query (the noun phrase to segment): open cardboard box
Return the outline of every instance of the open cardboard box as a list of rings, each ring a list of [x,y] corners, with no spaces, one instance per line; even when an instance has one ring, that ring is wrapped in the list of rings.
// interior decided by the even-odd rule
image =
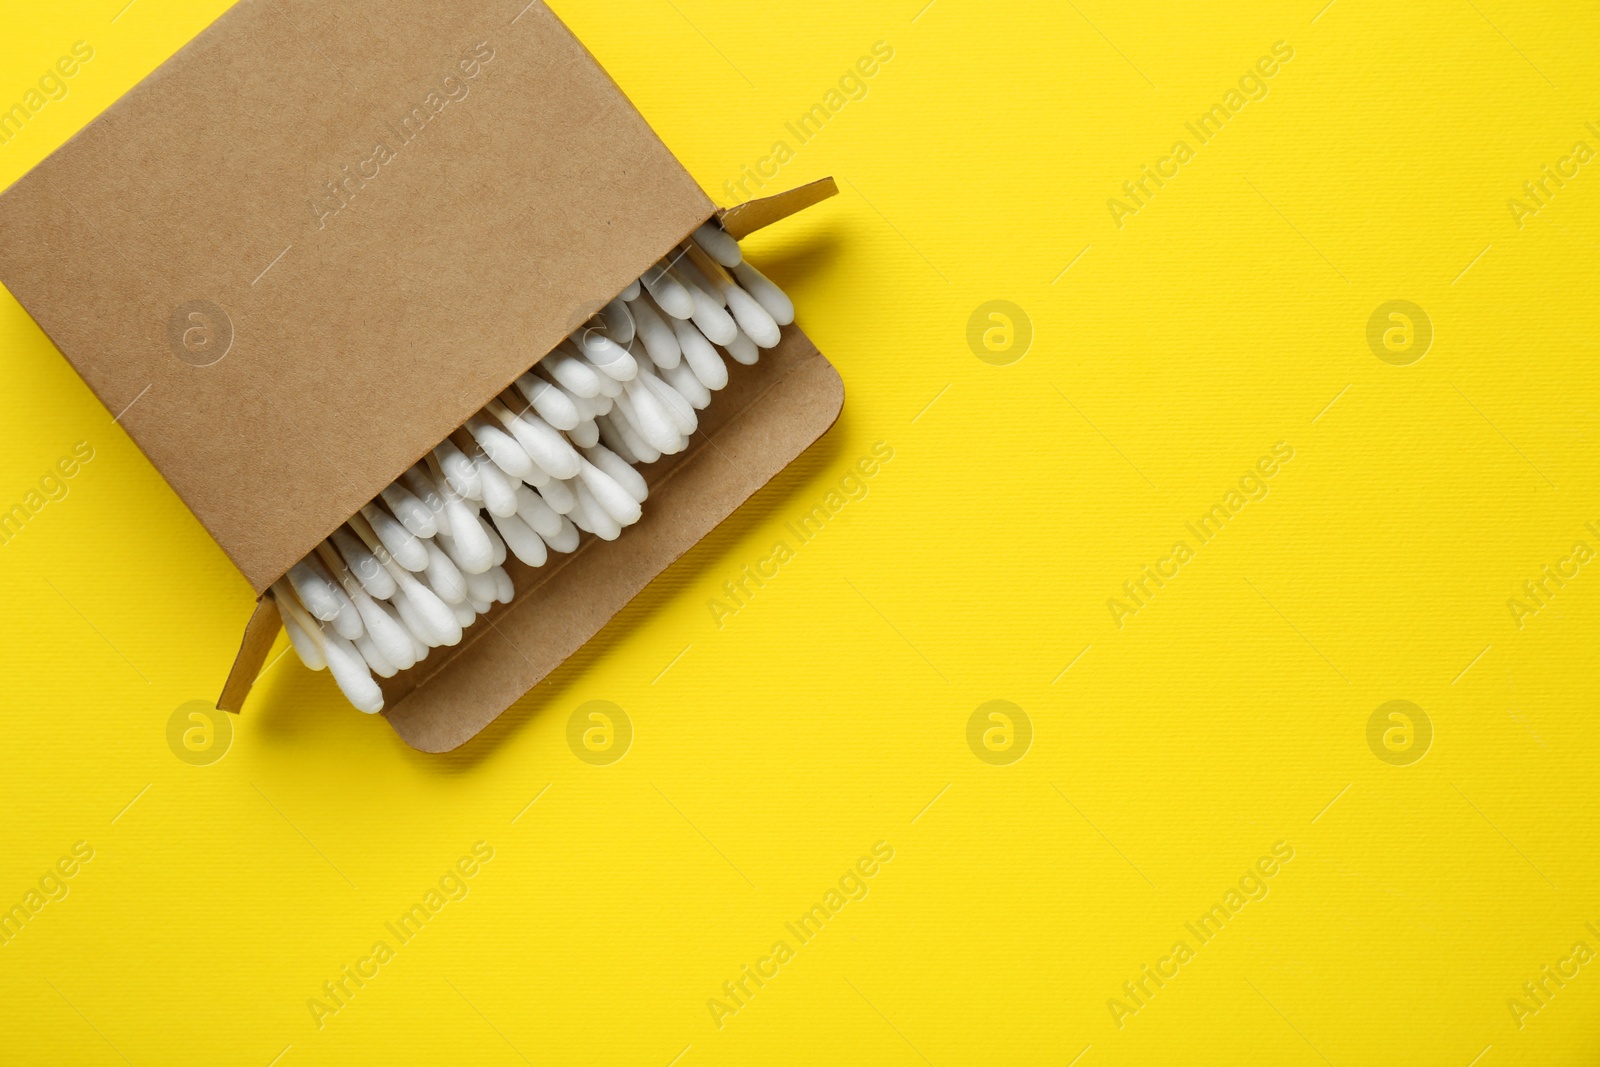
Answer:
[[[538,0],[243,0],[0,197],[0,277],[243,573],[258,596],[357,510],[709,217],[739,238],[836,192],[831,179],[719,212],[580,42]],[[644,469],[652,488],[643,520],[614,543],[588,537],[578,551],[535,571],[508,559],[517,598],[469,628],[462,641],[384,684],[388,721],[413,748],[440,753],[470,739],[600,630],[623,605],[831,427],[844,401],[840,377],[798,328],[787,327],[783,342],[716,395],[689,450]],[[260,600],[217,706],[240,710],[281,626],[271,598]]]

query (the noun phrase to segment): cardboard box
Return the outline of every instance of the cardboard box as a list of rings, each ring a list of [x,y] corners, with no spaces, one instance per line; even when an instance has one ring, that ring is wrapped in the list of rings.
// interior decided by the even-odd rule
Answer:
[[[718,214],[737,238],[836,191],[830,180],[720,213],[597,63],[545,5],[517,0],[243,0],[0,197],[0,277],[243,573],[258,596],[370,499],[708,218]],[[715,397],[689,450],[645,469],[653,490],[642,521],[613,544],[596,540],[534,572],[508,560],[518,597],[469,628],[462,642],[384,684],[387,717],[408,744],[440,752],[465,742],[585,642],[650,581],[828,429],[843,404],[841,379],[798,329],[788,327],[783,342]],[[218,706],[238,711],[279,628],[271,599],[259,603]]]

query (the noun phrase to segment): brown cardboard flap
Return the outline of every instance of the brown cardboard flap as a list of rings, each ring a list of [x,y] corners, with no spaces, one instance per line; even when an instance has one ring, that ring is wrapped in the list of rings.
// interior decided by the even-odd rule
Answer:
[[[249,0],[238,4],[0,197],[0,277],[260,593],[341,523],[716,210],[595,60],[543,3],[522,0]]]
[[[269,597],[263,597],[258,602],[245,630],[240,649],[216,706],[220,710],[238,713],[261,671],[281,627],[281,619],[275,602]]]
[[[644,468],[652,490],[641,521],[612,543],[588,536],[574,555],[535,571],[510,559],[506,565],[518,590],[515,600],[469,628],[460,647],[435,650],[427,661],[383,683],[390,724],[408,745],[425,752],[444,752],[460,746],[495,719],[602,629],[636,595],[826,432],[837,419],[845,396],[840,376],[800,330],[786,327],[783,341],[754,367],[731,366],[731,381],[705,412],[690,449]]]
[[[729,235],[740,241],[751,234],[839,193],[835,178],[830,176],[778,194],[746,202],[720,212],[719,216],[722,227]]]

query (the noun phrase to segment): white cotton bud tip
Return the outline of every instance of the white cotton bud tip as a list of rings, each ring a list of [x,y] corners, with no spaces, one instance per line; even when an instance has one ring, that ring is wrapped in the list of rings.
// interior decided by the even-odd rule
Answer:
[[[698,228],[693,235],[695,242],[714,260],[726,268],[732,268],[743,261],[742,251],[737,241],[713,223],[707,222]]]
[[[453,559],[464,573],[482,573],[494,565],[494,548],[482,521],[477,514],[472,514],[467,521],[462,522],[452,540],[456,551]]]
[[[679,259],[672,267],[682,281],[693,290],[699,289],[721,308],[727,308],[727,301],[721,287],[713,283],[699,267],[691,256]]]
[[[385,660],[401,671],[415,664],[410,642],[405,635],[402,627],[358,586],[351,590],[351,596],[360,615],[368,638]]]
[[[680,435],[688,439],[698,428],[698,420],[692,405],[669,384],[652,374],[648,376],[641,376],[640,381],[660,402],[663,408],[671,419]]]
[[[599,395],[603,375],[570,353],[557,349],[537,364],[546,371],[558,385],[579,397],[594,397]]]
[[[503,604],[510,604],[515,594],[514,585],[508,573],[502,568],[497,568],[491,573],[495,579],[497,591],[496,602]]]
[[[349,569],[369,595],[376,599],[385,600],[392,596],[395,588],[393,580],[377,559],[348,527],[341,527],[332,534],[333,544]]]
[[[467,575],[466,578],[468,598],[479,603],[491,603],[496,600],[497,592],[497,586],[493,575],[494,567],[490,570],[481,574]]]
[[[493,554],[491,561],[491,567],[503,566],[508,556],[508,549],[503,539],[488,521],[480,519],[480,524],[485,535],[489,540]]]
[[[284,628],[298,657],[305,666],[314,672],[326,669],[327,663],[316,643],[286,610],[280,613]]]
[[[617,344],[624,347],[631,343],[635,335],[635,324],[629,309],[622,299],[618,297],[607,304],[599,313],[607,335]]]
[[[638,382],[630,383],[627,395],[618,400],[619,407],[632,428],[654,448],[664,454],[676,454],[679,437],[678,431],[658,399]]]
[[[626,302],[631,302],[639,298],[641,289],[641,285],[639,281],[635,280],[623,291],[620,298]]]
[[[649,300],[642,299],[632,305],[638,338],[650,360],[657,366],[664,369],[678,364],[681,359],[681,350],[673,330],[661,316]]]
[[[505,476],[513,481],[519,481],[533,472],[534,462],[511,434],[498,426],[492,425],[480,415],[468,420],[466,428],[488,458]],[[480,466],[480,477],[484,474]]]
[[[709,407],[712,397],[711,392],[699,380],[687,364],[680,363],[677,367],[661,370],[662,379],[672,386],[674,390],[686,399],[696,411],[702,411]]]
[[[688,320],[694,313],[694,300],[687,289],[669,273],[663,263],[659,263],[641,275],[641,282],[663,312],[675,319]]]
[[[537,491],[546,504],[559,514],[565,515],[571,512],[576,503],[575,499],[564,481],[552,481],[547,485],[538,487]]]
[[[433,450],[448,483],[458,495],[466,499],[480,500],[482,491],[476,464],[452,442],[447,440]]]
[[[696,377],[706,389],[716,393],[728,384],[728,370],[721,357],[707,339],[690,323],[677,323],[675,329],[685,360]]]
[[[525,524],[542,537],[554,536],[560,528],[560,515],[552,509],[538,493],[524,486],[518,490],[518,516]]]
[[[569,442],[555,429],[532,412],[526,412],[511,419],[510,426],[518,441],[537,466],[551,477],[564,480],[575,475],[579,456]],[[506,513],[501,511],[494,511],[498,516]],[[533,479],[532,484],[538,485],[539,481]]]
[[[415,665],[419,657],[416,650],[417,642],[396,614],[395,609],[386,604],[373,602],[376,615],[368,622],[368,633],[374,643],[386,657],[402,671]]]
[[[364,635],[353,642],[355,648],[371,671],[383,678],[393,678],[400,670],[379,650],[368,636]]]
[[[631,380],[638,372],[637,360],[623,346],[605,335],[593,330],[587,330],[573,336],[573,340],[585,359],[616,381],[623,382]]]
[[[470,600],[463,598],[461,602],[449,605],[458,623],[464,630],[476,621],[478,614]]]
[[[579,475],[584,486],[601,508],[623,528],[638,522],[642,515],[640,502],[620,484],[595,465],[585,461]]]
[[[662,453],[651,445],[632,425],[622,411],[618,410],[606,418],[605,423],[624,446],[617,451],[622,455],[630,455],[640,464],[652,463],[661,458]]]
[[[445,603],[457,603],[465,597],[465,586],[461,571],[457,565],[439,545],[429,542],[428,547],[430,561],[425,573],[429,586]]]
[[[755,365],[759,360],[760,350],[757,344],[741,329],[734,341],[724,346],[730,358],[743,365]]]
[[[435,524],[435,532],[448,534],[450,530],[445,496],[420,464],[409,469],[402,477],[408,489],[428,511]]]
[[[571,553],[578,548],[581,540],[578,530],[568,517],[562,515],[561,520],[562,524],[560,530],[555,536],[546,538],[547,542],[552,550],[564,553]]]
[[[432,537],[438,530],[433,514],[427,506],[407,489],[396,483],[384,488],[380,493],[380,497],[399,521],[414,535],[420,538]]]
[[[733,273],[740,284],[767,312],[780,327],[790,325],[795,321],[795,310],[793,302],[782,290],[747,261],[732,268]]]
[[[382,691],[374,681],[364,659],[350,642],[336,635],[325,635],[324,652],[331,675],[348,701],[359,710],[368,714],[375,714],[384,708]]]
[[[610,449],[627,463],[631,465],[637,465],[643,462],[631,449],[626,440],[618,428],[611,424],[608,418],[603,417],[595,421],[605,447]]]
[[[607,541],[616,540],[621,534],[622,526],[597,500],[582,481],[575,481],[572,486],[580,504],[573,516],[575,522],[580,512],[587,521],[589,531]]]
[[[460,642],[461,629],[449,607],[435,592],[407,575],[404,585],[406,595],[419,620],[428,630],[428,634],[418,634],[430,644],[452,646]]]
[[[380,542],[394,560],[407,571],[418,572],[426,567],[427,555],[419,540],[385,510],[370,503],[361,509],[361,514],[370,523]]]
[[[294,593],[314,618],[329,623],[340,614],[343,602],[337,594],[335,586],[312,568],[307,561],[302,561],[290,569],[287,576]]]
[[[542,567],[548,560],[548,550],[540,535],[524,522],[520,512],[516,515],[494,518],[493,523],[512,555],[527,566]]]
[[[724,291],[729,301],[729,308],[741,332],[761,348],[768,349],[776,347],[781,339],[781,330],[771,315],[748,293],[736,286],[727,286]]]
[[[691,285],[690,291],[694,304],[693,321],[706,338],[716,344],[726,344],[736,335],[738,327],[733,318],[710,296],[698,286]]]
[[[420,614],[403,589],[397,592],[392,604],[413,642],[414,651],[420,648],[416,655],[419,661],[424,658],[428,650],[437,644],[433,630]]]
[[[557,430],[570,430],[577,426],[584,416],[572,398],[559,388],[531,373],[527,373],[518,378],[516,386],[538,415]]]
[[[568,437],[574,445],[585,448],[593,446],[599,439],[599,432],[595,422],[591,419],[579,423],[576,427],[568,431]]]
[[[515,512],[515,495],[512,487],[515,483],[506,477],[496,465],[484,464],[479,468],[484,490],[484,506],[493,514],[510,514]]]
[[[648,497],[648,486],[645,478],[618,454],[602,445],[597,445],[588,449],[586,453],[587,459],[616,482],[638,502],[643,503]],[[542,535],[547,532],[543,527],[536,527]]]

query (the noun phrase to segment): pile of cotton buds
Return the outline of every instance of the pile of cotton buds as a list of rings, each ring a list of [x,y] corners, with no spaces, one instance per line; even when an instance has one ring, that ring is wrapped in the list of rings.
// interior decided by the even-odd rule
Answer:
[[[744,261],[737,241],[709,222],[666,259],[658,263],[324,541],[270,590],[299,659],[314,671],[327,668],[347,699],[363,713],[381,712],[385,701],[373,674],[387,679],[425,659],[431,648],[458,645],[465,629],[497,603],[510,603],[515,591],[504,564],[509,554],[532,568],[579,547],[581,530],[610,541],[641,517],[648,486],[636,467],[684,450],[714,392],[726,386],[730,376],[717,345],[739,364],[755,364],[760,350],[778,345],[781,327],[794,321],[794,305],[777,286]]]

